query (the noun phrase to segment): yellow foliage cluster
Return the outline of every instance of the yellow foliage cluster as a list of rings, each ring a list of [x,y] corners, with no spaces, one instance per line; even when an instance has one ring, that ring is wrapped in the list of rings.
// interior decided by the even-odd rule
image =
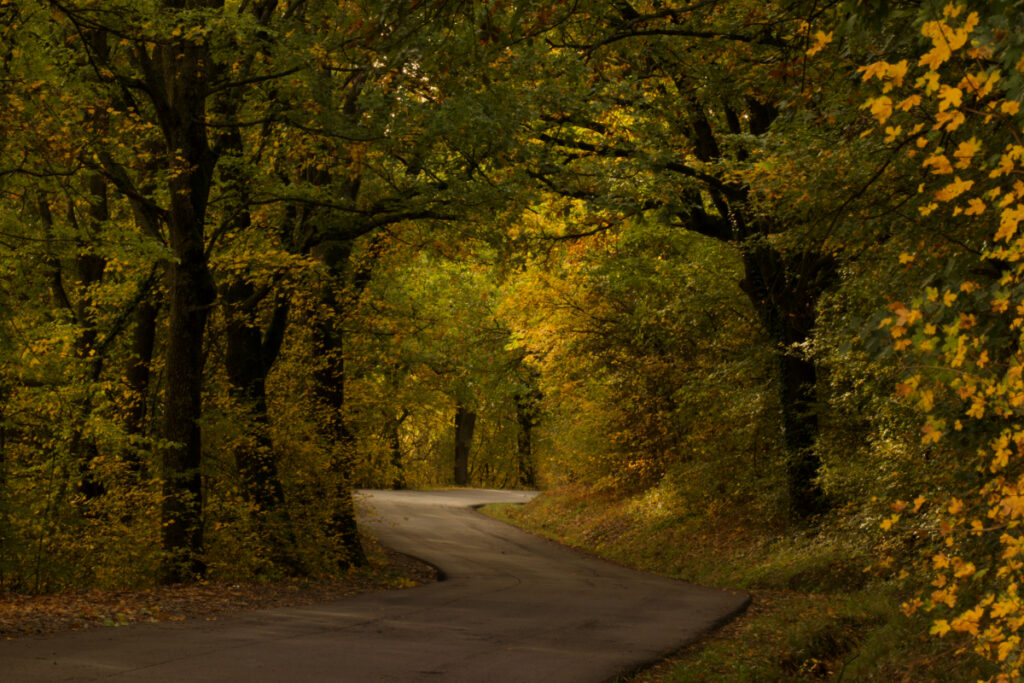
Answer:
[[[890,143],[900,139],[911,142],[909,156],[921,159],[920,216],[947,226],[959,225],[988,236],[982,259],[1002,276],[985,286],[969,279],[927,288],[917,301],[893,303],[883,323],[911,371],[895,391],[924,414],[921,442],[929,447],[951,449],[974,479],[944,500],[916,499],[913,506],[899,500],[882,526],[890,530],[903,515],[928,512],[936,522],[940,550],[930,558],[931,587],[927,594],[904,605],[908,613],[921,609],[935,612],[931,633],[941,637],[950,632],[964,634],[976,652],[1000,664],[1003,670],[997,680],[1020,680],[1024,610],[1020,589],[1024,575],[1024,313],[1024,234],[1020,231],[1024,210],[1024,147],[1021,142],[1020,103],[1006,94],[1008,76],[999,69],[999,44],[989,44],[978,35],[979,14],[963,3],[949,3],[940,16],[924,23],[921,30],[931,45],[912,70],[906,60],[894,64],[880,62],[861,68],[864,81],[880,80],[883,91],[864,103]],[[915,264],[917,254],[903,253],[900,264]]]

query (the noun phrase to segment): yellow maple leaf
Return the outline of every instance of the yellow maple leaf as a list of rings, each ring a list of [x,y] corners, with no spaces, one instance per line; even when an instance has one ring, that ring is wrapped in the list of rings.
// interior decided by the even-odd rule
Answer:
[[[969,34],[978,24],[980,20],[979,16],[977,12],[971,12],[965,21],[965,24],[962,30],[963,30],[965,34]]]
[[[951,51],[947,43],[943,42],[933,48],[919,59],[918,66],[926,66],[932,71],[936,70],[946,61],[951,57]]]
[[[986,404],[984,398],[976,396],[966,414],[970,417],[977,419],[980,419],[984,416]]]
[[[939,111],[944,111],[951,107],[960,107],[962,103],[962,89],[950,86],[944,84],[940,86],[939,97]]]
[[[862,80],[867,81],[874,77],[881,79],[887,72],[890,66],[888,62],[884,61],[879,61],[867,66],[860,67],[858,70],[863,71]]]
[[[820,30],[814,34],[814,44],[805,52],[809,56],[813,56],[823,49],[826,45],[832,41],[833,36],[833,32],[826,33]]]
[[[890,97],[883,95],[876,98],[870,98],[864,106],[869,108],[871,113],[880,124],[885,122],[891,115],[893,110],[893,103]]]
[[[1012,652],[1020,647],[1020,638],[1017,636],[1011,636],[1010,638],[1000,641],[997,647],[997,659],[1001,662],[1005,661]]]
[[[968,208],[963,212],[967,215],[979,215],[983,213],[987,207],[981,199],[975,197],[970,199]]]
[[[901,101],[896,106],[896,108],[902,111],[908,111],[921,103],[921,97],[915,94],[909,96]]]
[[[957,162],[956,167],[963,169],[969,167],[973,157],[980,151],[981,147],[977,139],[973,137],[970,139],[960,143],[953,155]]]
[[[966,119],[963,113],[958,110],[951,110],[949,111],[941,111],[936,114],[935,118],[936,122],[931,129],[936,130],[940,130],[944,127],[949,131],[956,130],[964,123]]]
[[[949,174],[953,173],[953,168],[948,158],[943,154],[935,154],[923,160],[922,166],[926,168],[931,167],[931,174]]]
[[[995,241],[1004,240],[1009,240],[1017,231],[1018,225],[1024,218],[1024,205],[1019,205],[1012,207],[1004,208],[1000,215],[1000,226],[995,236]]]
[[[971,180],[963,180],[955,175],[954,181],[935,193],[935,199],[939,201],[951,201],[973,187],[975,181]]]
[[[897,87],[902,87],[904,79],[908,70],[908,63],[906,59],[894,64],[888,64],[886,68],[886,76],[891,80],[893,85]],[[829,35],[831,38],[831,33]]]

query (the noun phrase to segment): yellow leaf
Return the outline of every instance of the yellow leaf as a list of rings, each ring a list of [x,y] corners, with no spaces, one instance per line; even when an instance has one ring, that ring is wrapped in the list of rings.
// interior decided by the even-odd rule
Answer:
[[[938,72],[934,70],[930,70],[918,79],[915,84],[917,88],[925,90],[925,94],[930,95],[939,88],[940,78]]]
[[[1024,218],[1024,205],[1016,205],[1018,206],[1003,209],[1000,215],[1000,226],[995,236],[995,241],[1004,240],[1009,240],[1017,231],[1018,225]]]
[[[948,44],[943,43],[934,47],[927,53],[919,59],[918,66],[926,66],[931,70],[936,70],[946,61],[950,58],[951,54]]]
[[[941,111],[935,115],[936,122],[933,126],[933,130],[940,130],[944,127],[949,131],[956,130],[964,123],[966,119],[963,113],[958,110],[953,110],[949,111]]]
[[[870,65],[859,68],[864,72],[861,80],[866,81],[874,77],[881,78],[886,74],[890,66],[888,62],[880,61]]]
[[[1020,644],[1020,640],[1018,636],[1011,636],[1011,637],[1000,642],[997,647],[997,659],[1001,662],[1005,661],[1011,652],[1018,648]]]
[[[927,445],[931,443],[938,443],[942,438],[943,432],[931,424],[926,424],[922,429],[923,435],[922,440],[922,444]]]
[[[893,109],[893,102],[888,96],[883,95],[876,98],[869,99],[865,105],[880,124],[885,122],[891,116]]]
[[[880,525],[882,530],[887,531],[892,528],[895,523],[899,521],[901,515],[893,514],[888,518],[882,521]]]
[[[931,411],[934,406],[934,393],[929,390],[922,390],[919,395],[919,407],[926,412]]]
[[[949,201],[954,199],[973,187],[975,181],[971,180],[964,181],[957,176],[952,183],[935,193],[935,199],[939,201]]]
[[[977,153],[980,149],[980,145],[976,138],[972,137],[971,139],[960,143],[953,155],[958,161],[956,165],[959,168],[969,168],[971,160]]]
[[[962,103],[962,89],[945,85],[941,85],[939,95],[939,111],[944,111],[951,107],[960,107]]]
[[[922,162],[922,166],[926,168],[932,166],[931,173],[936,174],[949,174],[953,173],[953,168],[947,157],[943,154],[936,154],[927,158]]]
[[[833,32],[825,33],[819,29],[814,35],[814,44],[805,52],[809,56],[813,56],[824,48],[833,39]]]
[[[967,215],[980,215],[985,211],[986,207],[985,203],[980,199],[975,197],[970,199],[968,208],[963,212]]]
[[[1008,100],[1001,103],[1000,107],[1000,111],[1005,114],[1013,116],[1017,114],[1020,110],[1020,106],[1019,102]]]
[[[930,634],[942,637],[951,630],[951,628],[947,620],[942,619],[935,621],[930,630]]]
[[[1001,156],[998,167],[988,174],[990,178],[996,178],[1002,175],[1006,175],[1013,171],[1015,166],[1014,164],[1013,157],[1009,154],[1003,154]]]
[[[975,397],[970,408],[968,410],[966,414],[970,417],[977,419],[981,419],[984,415],[986,402],[983,397]]]
[[[921,97],[915,94],[909,96],[897,104],[896,108],[903,111],[908,111],[921,103]]]

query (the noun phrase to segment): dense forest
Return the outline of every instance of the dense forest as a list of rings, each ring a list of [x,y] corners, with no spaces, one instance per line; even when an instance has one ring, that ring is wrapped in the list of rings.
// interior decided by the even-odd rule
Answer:
[[[352,490],[460,485],[563,489],[626,505],[645,524],[688,520],[844,547],[848,584],[872,581],[935,646],[934,661],[971,660],[982,674],[1017,679],[1022,651],[1024,548],[1024,265],[1023,8],[1019,2],[556,0],[0,0],[0,589],[27,592],[174,584],[207,578],[329,575],[364,562]]]

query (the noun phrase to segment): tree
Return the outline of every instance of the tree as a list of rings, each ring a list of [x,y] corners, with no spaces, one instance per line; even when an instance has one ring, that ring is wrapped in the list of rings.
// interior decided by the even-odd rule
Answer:
[[[843,144],[862,129],[843,103],[851,87],[836,75],[842,65],[808,66],[808,53],[818,52],[831,37],[811,25],[828,19],[813,7],[735,2],[713,2],[678,8],[656,3],[592,4],[553,33],[558,70],[586,84],[577,99],[556,91],[544,102],[534,134],[541,144],[533,157],[532,174],[541,184],[562,195],[587,200],[594,208],[590,226],[577,234],[592,234],[629,217],[652,213],[670,225],[732,245],[743,264],[742,287],[773,347],[782,439],[787,455],[788,490],[793,514],[802,518],[824,510],[825,499],[818,480],[821,459],[814,447],[819,428],[818,367],[806,351],[814,333],[820,296],[836,283],[842,242],[835,233],[863,201],[863,189],[877,169],[870,166],[844,166],[821,151],[834,147],[857,150],[857,143]],[[796,207],[773,203],[771,191],[794,180],[784,172],[795,166],[828,200],[808,201],[812,189],[797,186],[806,199]]]
[[[1021,243],[1018,227],[1024,216],[1019,176],[1022,156],[1020,119],[1022,74],[1019,38],[1005,31],[1019,13],[1016,7],[953,3],[921,9],[918,17],[924,44],[914,59],[875,62],[862,68],[864,81],[881,80],[882,87],[864,102],[885,138],[907,142],[907,157],[920,165],[916,225],[937,227],[950,241],[913,240],[898,259],[908,278],[919,283],[909,298],[892,301],[877,324],[890,335],[888,347],[900,353],[902,376],[895,392],[923,413],[920,441],[927,455],[913,501],[896,500],[882,527],[890,530],[908,516],[930,541],[925,551],[932,589],[904,605],[908,613],[923,608],[936,614],[931,632],[942,637],[951,631],[968,635],[976,651],[1001,665],[1000,681],[1019,678],[1020,637],[1019,556],[1021,405],[1024,394],[1021,372]]]

